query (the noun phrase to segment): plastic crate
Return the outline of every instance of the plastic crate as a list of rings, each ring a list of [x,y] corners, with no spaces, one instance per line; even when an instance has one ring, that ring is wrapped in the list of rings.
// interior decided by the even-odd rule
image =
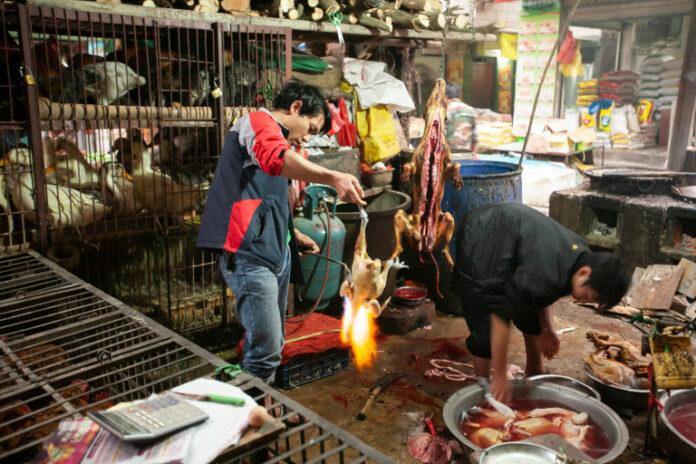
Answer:
[[[276,386],[280,388],[287,389],[296,387],[330,376],[339,371],[347,369],[349,362],[349,349],[332,349],[321,353],[297,356],[291,360],[286,364],[280,366],[276,373]]]

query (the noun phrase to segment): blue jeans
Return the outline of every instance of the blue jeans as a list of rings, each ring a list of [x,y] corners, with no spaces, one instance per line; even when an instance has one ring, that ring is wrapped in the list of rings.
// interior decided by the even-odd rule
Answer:
[[[291,262],[289,249],[286,248],[280,273],[276,274],[268,268],[240,255],[231,255],[224,253],[220,256],[219,265],[225,281],[234,294],[236,301],[236,312],[241,324],[245,330],[244,341],[244,352],[241,367],[268,383],[274,382],[276,370],[281,362],[281,354],[284,341],[284,330]],[[235,261],[232,266],[227,266],[230,259]]]

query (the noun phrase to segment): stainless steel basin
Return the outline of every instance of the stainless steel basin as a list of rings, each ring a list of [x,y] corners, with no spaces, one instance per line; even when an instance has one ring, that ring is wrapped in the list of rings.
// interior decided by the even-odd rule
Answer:
[[[660,415],[661,421],[659,431],[660,445],[668,454],[671,458],[676,459],[674,462],[692,463],[696,461],[696,445],[674,428],[667,418],[674,409],[679,406],[690,403],[696,403],[696,390],[681,390],[673,393],[669,396],[665,393],[660,398],[664,408]]]
[[[592,396],[598,400],[602,400],[600,394],[592,387],[574,378],[566,376],[554,374],[542,374],[529,377],[529,380],[539,382],[544,382],[564,386]]]
[[[643,411],[647,409],[648,403],[649,390],[645,389],[637,389],[624,386],[619,386],[606,383],[592,374],[589,369],[585,369],[585,373],[591,380],[594,388],[600,393],[602,400],[613,406],[620,408],[628,408],[634,411]]]
[[[609,462],[617,458],[624,450],[628,443],[628,431],[626,426],[619,416],[610,408],[591,396],[564,386],[546,383],[533,383],[515,382],[513,386],[513,397],[552,401],[574,410],[587,413],[592,421],[600,427],[607,436],[610,446],[609,451],[603,456],[595,461],[600,464]],[[480,448],[466,438],[459,428],[459,422],[462,412],[483,401],[483,390],[481,386],[474,384],[463,388],[451,396],[445,404],[443,411],[444,420],[451,433],[466,446],[472,450],[479,450]]]

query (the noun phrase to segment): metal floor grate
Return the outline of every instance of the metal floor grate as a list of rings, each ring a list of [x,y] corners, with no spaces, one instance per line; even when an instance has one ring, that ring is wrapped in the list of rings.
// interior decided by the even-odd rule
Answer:
[[[208,374],[224,361],[86,283],[33,251],[0,257],[0,462],[23,462],[32,458],[38,446],[63,418],[93,410],[104,409],[119,402],[140,399]],[[281,410],[287,429],[272,441],[240,453],[233,450],[218,458],[217,462],[242,463],[254,462],[285,463],[313,462],[332,463],[393,462],[377,451],[250,375],[241,374],[232,381],[262,404],[268,395],[273,401],[271,410]]]

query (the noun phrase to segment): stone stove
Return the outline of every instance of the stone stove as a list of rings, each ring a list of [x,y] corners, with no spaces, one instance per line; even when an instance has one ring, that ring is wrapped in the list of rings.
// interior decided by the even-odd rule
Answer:
[[[593,248],[618,253],[629,265],[640,266],[656,263],[672,263],[684,258],[696,259],[696,203],[673,195],[672,186],[685,182],[682,175],[665,173],[621,170],[611,170],[591,175],[589,181],[577,188],[555,192],[551,195],[549,216],[584,237]]]

